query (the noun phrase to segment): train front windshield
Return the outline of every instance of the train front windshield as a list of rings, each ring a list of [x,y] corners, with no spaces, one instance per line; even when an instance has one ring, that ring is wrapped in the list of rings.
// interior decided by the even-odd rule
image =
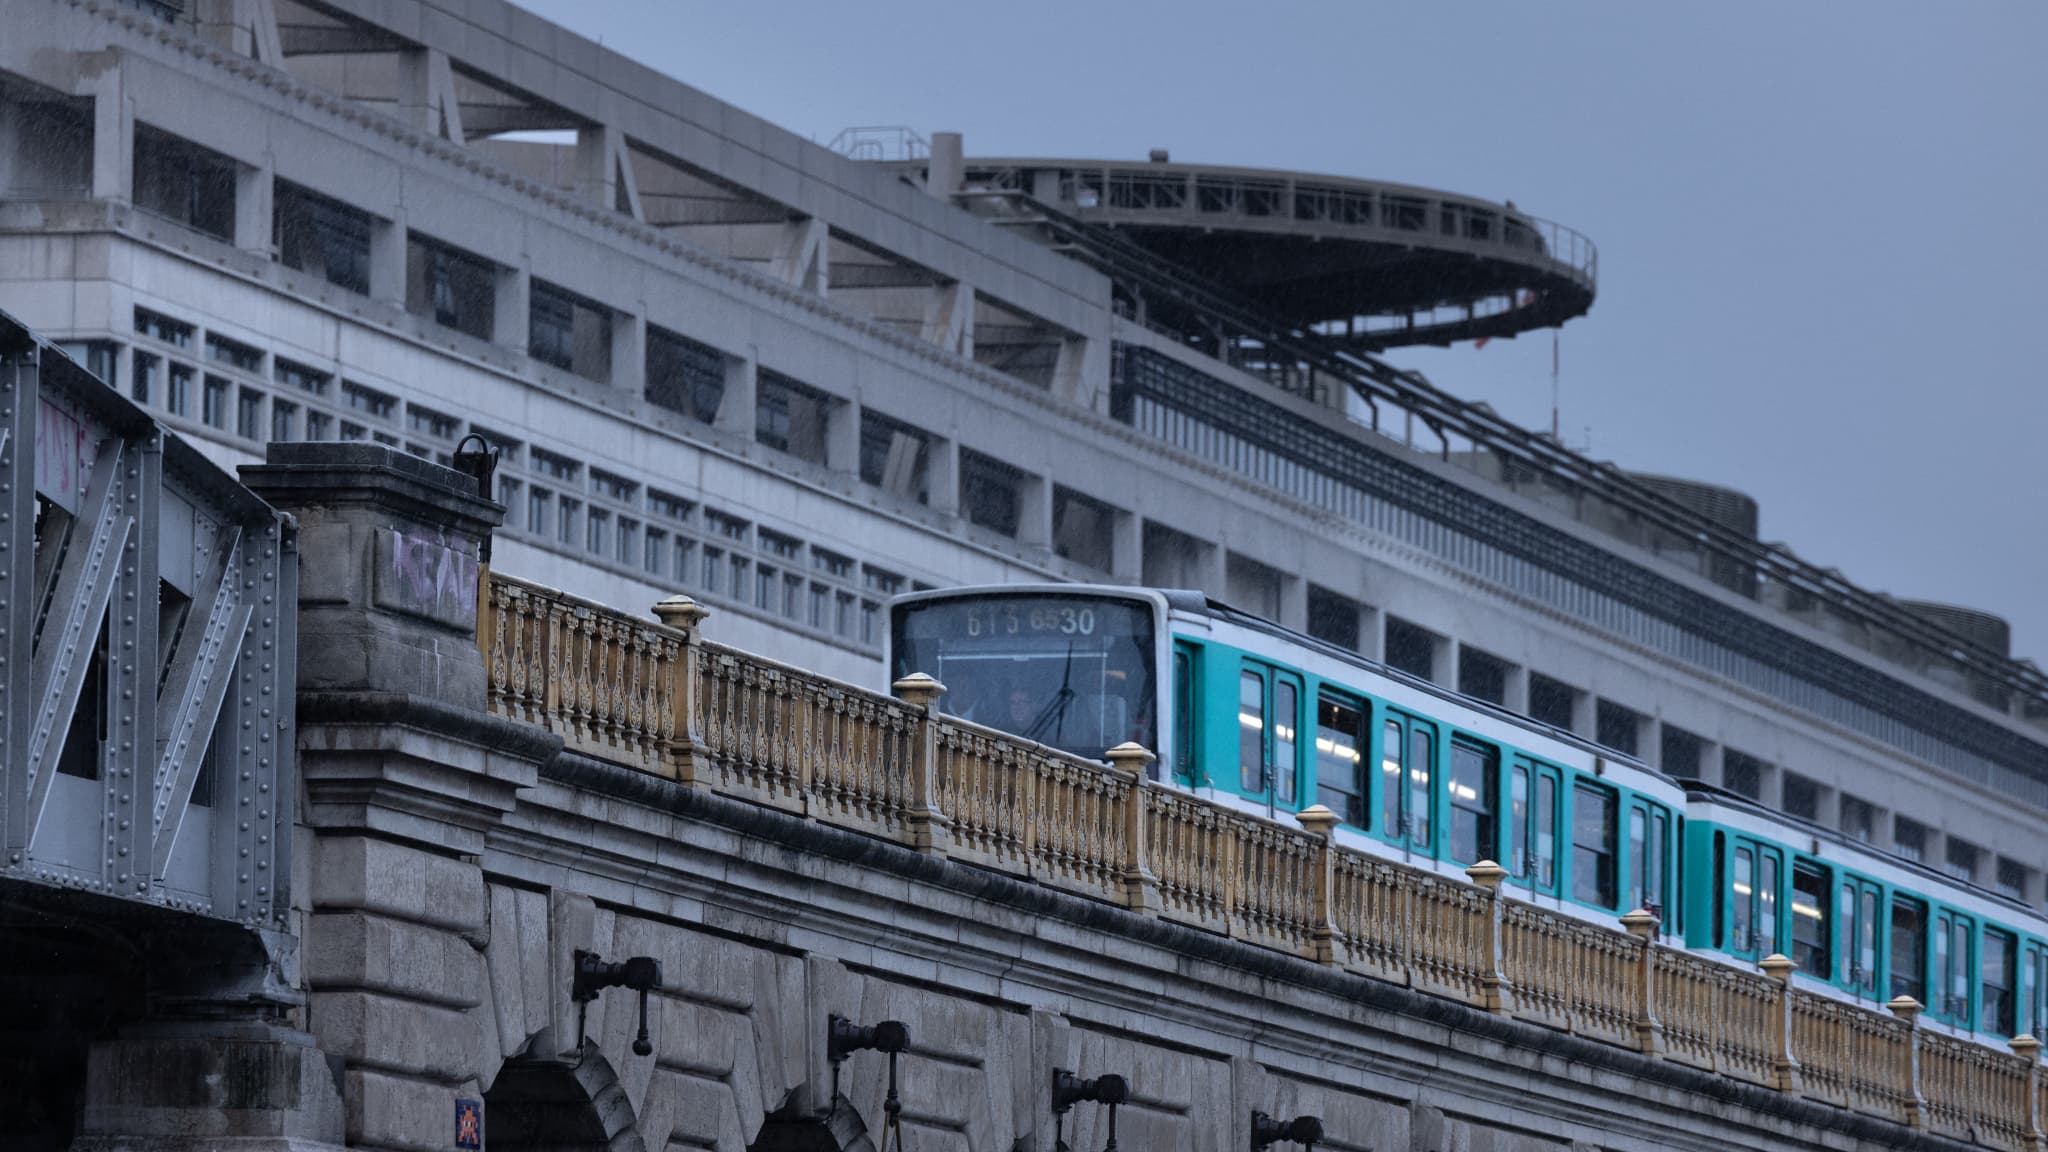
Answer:
[[[1090,759],[1102,759],[1106,750],[1131,740],[1155,750],[1155,628],[1151,608],[1143,602],[1059,595],[986,595],[968,599],[911,602],[896,608],[892,626],[892,680],[920,671],[935,677],[947,687],[941,711]]]

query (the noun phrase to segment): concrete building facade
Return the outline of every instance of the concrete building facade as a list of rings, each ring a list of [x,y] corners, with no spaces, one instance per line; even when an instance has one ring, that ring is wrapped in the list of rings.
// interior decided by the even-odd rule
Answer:
[[[1161,163],[1136,201],[1147,166],[966,158],[952,140],[921,161],[873,163],[821,148],[495,0],[203,0],[6,0],[0,58],[0,305],[68,345],[83,363],[222,464],[253,462],[268,441],[359,439],[445,460],[473,432],[501,448],[499,566],[608,604],[649,604],[681,588],[718,610],[723,639],[849,680],[878,684],[883,602],[917,586],[1054,578],[1190,586],[1595,739],[1678,776],[1698,776],[2041,906],[2048,776],[2040,673],[1943,615],[1956,660],[1888,624],[1852,586],[1730,572],[1693,542],[1619,512],[1598,486],[1560,487],[1507,455],[1335,386],[1276,387],[1276,368],[1196,335],[1112,267],[1056,251],[988,206],[1019,189],[1075,215],[1164,227],[1226,172]],[[1239,172],[1220,214],[1240,222],[1267,196],[1359,197],[1478,251],[1471,222],[1491,213],[1505,240],[1516,210],[1423,190]],[[1325,232],[1388,227],[1320,216]],[[1590,302],[1590,263],[1572,281]]]

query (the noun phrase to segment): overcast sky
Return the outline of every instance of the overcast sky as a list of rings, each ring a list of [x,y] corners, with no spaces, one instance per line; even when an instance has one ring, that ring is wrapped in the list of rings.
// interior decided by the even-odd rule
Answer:
[[[520,0],[535,11],[796,133],[824,142],[848,125],[962,131],[968,154],[1138,158],[1166,146],[1176,160],[1285,168],[1415,183],[1516,204],[1588,234],[1600,248],[1600,293],[1591,313],[1562,329],[1563,430],[1569,443],[1627,467],[1734,485],[1762,503],[1762,533],[1872,589],[1993,611],[2014,622],[2016,654],[2048,661],[2048,207],[2048,5],[2036,2],[1715,4],[1167,3],[752,2],[681,0]],[[1549,425],[1550,338],[1543,335],[1391,356],[1537,429]]]

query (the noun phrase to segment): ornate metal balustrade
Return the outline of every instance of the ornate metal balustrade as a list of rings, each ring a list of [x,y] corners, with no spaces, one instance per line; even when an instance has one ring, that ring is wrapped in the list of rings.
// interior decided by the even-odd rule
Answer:
[[[6,757],[0,769],[0,878],[93,892],[265,927],[282,925],[289,905],[290,833],[296,789],[293,734],[297,558],[292,525],[180,439],[12,319],[0,314],[0,742]]]
[[[1085,761],[942,713],[943,686],[923,675],[899,681],[891,698],[702,640],[703,610],[681,596],[655,606],[661,624],[639,621],[540,586],[492,573],[479,624],[494,713],[548,726],[584,754],[1013,875],[1558,1030],[1995,1149],[2042,1150],[2040,1044],[2022,1036],[2006,1052],[1921,1028],[1910,998],[1876,1011],[1794,987],[1791,960],[1773,955],[1757,973],[1656,943],[1656,918],[1637,910],[1613,930],[1511,899],[1497,864],[1474,865],[1470,884],[1337,846],[1335,814],[1317,807],[1301,814],[1300,828],[1222,807],[1146,780],[1149,752],[1130,744],[1108,752],[1109,764]]]

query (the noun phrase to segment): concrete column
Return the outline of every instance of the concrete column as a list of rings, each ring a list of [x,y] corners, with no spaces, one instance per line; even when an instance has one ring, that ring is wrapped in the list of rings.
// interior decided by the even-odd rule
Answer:
[[[1525,666],[1517,664],[1509,664],[1506,672],[1502,707],[1521,715],[1527,715],[1529,700],[1529,673]]]
[[[497,271],[494,293],[493,343],[526,355],[529,345],[531,276],[522,259],[522,266],[514,268],[501,267]]]
[[[559,736],[485,712],[486,675],[477,639],[480,548],[502,510],[476,495],[472,478],[377,444],[272,444],[265,464],[242,469],[242,481],[301,525],[298,736],[311,862],[303,961],[311,1027],[326,1052],[338,1058],[350,1146],[421,1147],[421,1133],[449,1132],[458,1100],[479,1100],[502,1055],[479,1018],[494,948],[545,952],[553,935],[544,918],[522,918],[517,930],[497,918],[479,863],[486,832],[497,826],[560,748]],[[567,1000],[567,981],[541,975],[534,994]],[[553,1054],[538,1040],[531,1051]]]
[[[94,128],[91,191],[93,198],[126,204],[133,200],[134,115],[125,88],[122,66],[117,56],[108,59],[94,86]]]
[[[636,312],[613,312],[611,316],[610,385],[622,394],[637,397],[644,392],[646,368],[644,302],[640,302]]]
[[[1299,578],[1283,573],[1279,575],[1280,587],[1280,602],[1279,623],[1284,627],[1297,631],[1305,632],[1307,628],[1307,582]]]
[[[928,194],[942,200],[950,200],[953,194],[962,188],[964,180],[964,139],[960,132],[934,132],[931,139],[925,188]]]
[[[834,401],[826,402],[824,447],[826,465],[830,470],[857,476],[859,472],[861,405],[855,401]]]
[[[930,507],[943,514],[957,515],[960,508],[958,474],[958,442],[951,439],[932,438],[928,443],[926,460],[928,501]]]
[[[747,358],[731,357],[726,360],[725,383],[714,425],[718,429],[752,440],[757,430],[758,362],[752,349]]]
[[[1142,547],[1142,520],[1129,511],[1117,510],[1113,512],[1111,573],[1119,582],[1142,583],[1143,562]]]
[[[1026,473],[1020,480],[1019,500],[1020,508],[1017,537],[1020,543],[1038,547],[1050,547],[1052,539],[1053,509],[1053,486],[1046,477]]]
[[[260,166],[237,165],[233,235],[235,247],[244,251],[268,255],[272,249],[274,230],[274,170],[272,157],[266,153]]]
[[[402,211],[394,219],[373,221],[371,233],[370,272],[370,293],[373,299],[403,308],[407,301],[408,271],[408,246],[406,221]]]

